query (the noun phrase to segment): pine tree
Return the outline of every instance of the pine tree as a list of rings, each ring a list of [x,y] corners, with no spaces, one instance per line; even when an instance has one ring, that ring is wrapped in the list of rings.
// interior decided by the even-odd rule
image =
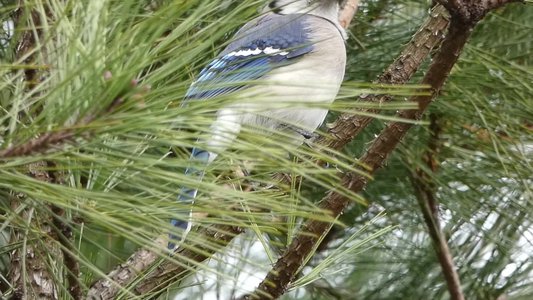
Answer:
[[[91,294],[106,299],[161,298],[195,299],[264,298],[266,292],[289,299],[530,299],[533,293],[532,234],[532,195],[533,63],[531,34],[533,6],[515,1],[481,1],[491,12],[472,9],[478,1],[362,1],[348,29],[348,60],[344,85],[318,138],[298,149],[282,143],[282,139],[247,131],[208,168],[201,184],[182,174],[188,163],[188,151],[207,131],[217,109],[233,100],[231,96],[180,105],[187,88],[201,69],[225,46],[237,28],[258,14],[264,1],[205,1],[129,0],[117,1],[5,0],[1,2],[0,67],[0,296],[15,299],[82,299]],[[188,207],[175,201],[179,187],[195,185],[201,192],[194,207],[196,227],[176,254],[170,255],[165,247],[171,220]],[[442,90],[436,83],[449,73],[439,62],[449,62],[453,67]],[[407,133],[397,146],[393,130]],[[457,64],[451,60],[461,51]]]

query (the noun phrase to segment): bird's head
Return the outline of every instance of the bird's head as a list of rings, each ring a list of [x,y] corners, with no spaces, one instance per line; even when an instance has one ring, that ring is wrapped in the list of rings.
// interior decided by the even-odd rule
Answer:
[[[282,14],[297,14],[299,13],[316,15],[331,20],[337,20],[341,3],[345,0],[272,0],[269,5],[269,9],[277,13]]]

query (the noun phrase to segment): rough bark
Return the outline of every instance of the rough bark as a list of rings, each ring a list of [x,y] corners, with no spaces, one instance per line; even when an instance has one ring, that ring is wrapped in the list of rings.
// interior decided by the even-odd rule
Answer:
[[[62,254],[54,240],[48,238],[40,239],[35,238],[36,235],[51,236],[54,232],[51,222],[51,217],[44,212],[34,209],[32,204],[35,199],[30,199],[21,193],[11,197],[11,206],[14,211],[20,211],[18,217],[13,223],[21,226],[13,226],[10,244],[22,244],[10,253],[10,265],[8,278],[13,289],[12,294],[12,299],[59,299],[59,288],[62,284],[62,278],[56,278],[51,266],[62,261]],[[16,26],[22,28],[32,28],[26,24],[32,24],[38,29],[34,30],[25,30],[21,32],[15,50],[15,57],[30,67],[24,69],[24,79],[28,92],[34,89],[39,79],[38,68],[31,67],[34,63],[35,48],[38,40],[42,34],[40,25],[48,21],[44,19],[50,16],[42,16],[35,11],[24,7],[20,4],[12,13],[12,19]],[[52,178],[47,171],[47,163],[42,161],[27,165],[27,174],[40,181],[51,183]]]
[[[202,262],[228,244],[234,237],[242,232],[240,228],[232,226],[212,226],[200,230],[197,234],[202,239],[196,240],[185,248],[181,248],[172,255],[165,258],[165,254],[153,252],[154,246],[149,249],[143,248],[132,255],[125,263],[118,266],[104,278],[94,283],[88,293],[88,299],[113,299],[139,275],[143,274],[145,277],[130,290],[123,292],[135,295],[145,295],[153,292],[158,293],[164,288],[183,278],[190,271],[194,269],[198,263]],[[157,243],[161,245],[160,249],[165,249],[166,245],[166,238],[160,238]]]
[[[13,211],[21,211],[17,223],[23,223],[13,233],[11,239],[10,244],[21,243],[21,246],[16,248],[10,253],[11,259],[11,263],[8,277],[13,288],[12,299],[59,299],[59,287],[62,283],[62,279],[54,277],[52,268],[62,261],[62,254],[59,248],[52,239],[46,238],[42,239],[36,238],[36,235],[43,236],[49,236],[54,234],[51,224],[51,219],[49,215],[33,208],[32,205],[33,200],[27,198],[24,194],[19,194],[12,197],[11,204]],[[39,162],[28,165],[28,171],[29,175],[40,181],[47,182],[51,182],[52,179],[46,171],[46,162]],[[33,233],[33,231],[38,231],[38,233]],[[22,205],[22,209],[18,208]]]
[[[431,12],[427,19],[418,31],[414,34],[412,38],[392,64],[382,73],[374,83],[377,84],[404,84],[408,82],[416,72],[422,63],[434,48],[442,42],[445,31],[449,23],[448,15],[443,6],[436,6]],[[328,135],[322,137],[317,140],[317,144],[323,145],[329,148],[338,150],[343,148],[347,144],[375,119],[368,116],[379,113],[378,108],[363,109],[360,114],[355,115],[351,114],[343,114],[336,119],[328,130]],[[361,95],[357,101],[361,102],[382,103],[391,101],[392,96],[384,94],[378,95]]]
[[[52,237],[57,241],[60,246],[61,251],[65,268],[65,274],[68,285],[68,292],[73,300],[77,300],[82,299],[83,294],[82,287],[79,276],[80,276],[80,268],[78,259],[79,254],[76,248],[73,244],[73,237],[72,226],[66,218],[65,209],[55,205],[50,205],[51,216],[54,233]],[[65,184],[63,179],[64,174],[57,172],[48,172],[51,176],[54,184]],[[52,163],[48,163],[54,170],[58,168]]]

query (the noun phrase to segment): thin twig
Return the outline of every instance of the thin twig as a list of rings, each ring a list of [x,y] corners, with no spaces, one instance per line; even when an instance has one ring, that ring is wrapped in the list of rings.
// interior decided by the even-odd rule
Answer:
[[[453,258],[446,239],[441,229],[439,218],[438,201],[436,198],[436,190],[430,174],[419,167],[417,167],[412,177],[412,181],[416,197],[418,202],[431,239],[446,282],[451,299],[456,300],[465,300],[464,295],[462,290],[459,276],[454,263]],[[430,137],[427,152],[422,156],[429,172],[435,173],[438,169],[439,165],[437,155],[439,151],[439,136],[441,129],[438,123],[438,120],[435,114],[430,114]]]

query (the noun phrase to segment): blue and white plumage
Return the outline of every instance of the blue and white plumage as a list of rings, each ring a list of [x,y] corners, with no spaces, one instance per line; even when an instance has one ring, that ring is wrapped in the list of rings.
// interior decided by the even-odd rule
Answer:
[[[267,132],[286,130],[291,127],[295,144],[301,144],[304,139],[302,132],[314,132],[326,118],[327,110],[324,105],[333,101],[338,91],[344,75],[346,56],[344,42],[344,32],[337,20],[340,0],[276,0],[269,6],[274,10],[245,24],[237,34],[232,43],[199,73],[198,79],[191,85],[186,95],[186,102],[195,99],[207,99],[232,93],[235,97],[235,103],[227,105],[217,112],[217,117],[210,128],[210,139],[203,142],[205,150],[194,148],[190,160],[196,164],[209,164],[216,158],[217,154],[225,150],[237,136],[243,126],[250,126],[263,129]],[[175,247],[174,241],[184,238],[191,226],[191,221],[186,218],[171,221],[172,225],[182,230],[179,235],[171,234],[170,250]],[[192,203],[198,191],[194,188],[182,188],[178,197],[179,202]],[[189,167],[185,174],[195,176],[201,181],[204,169]],[[255,80],[259,84],[252,84]]]

